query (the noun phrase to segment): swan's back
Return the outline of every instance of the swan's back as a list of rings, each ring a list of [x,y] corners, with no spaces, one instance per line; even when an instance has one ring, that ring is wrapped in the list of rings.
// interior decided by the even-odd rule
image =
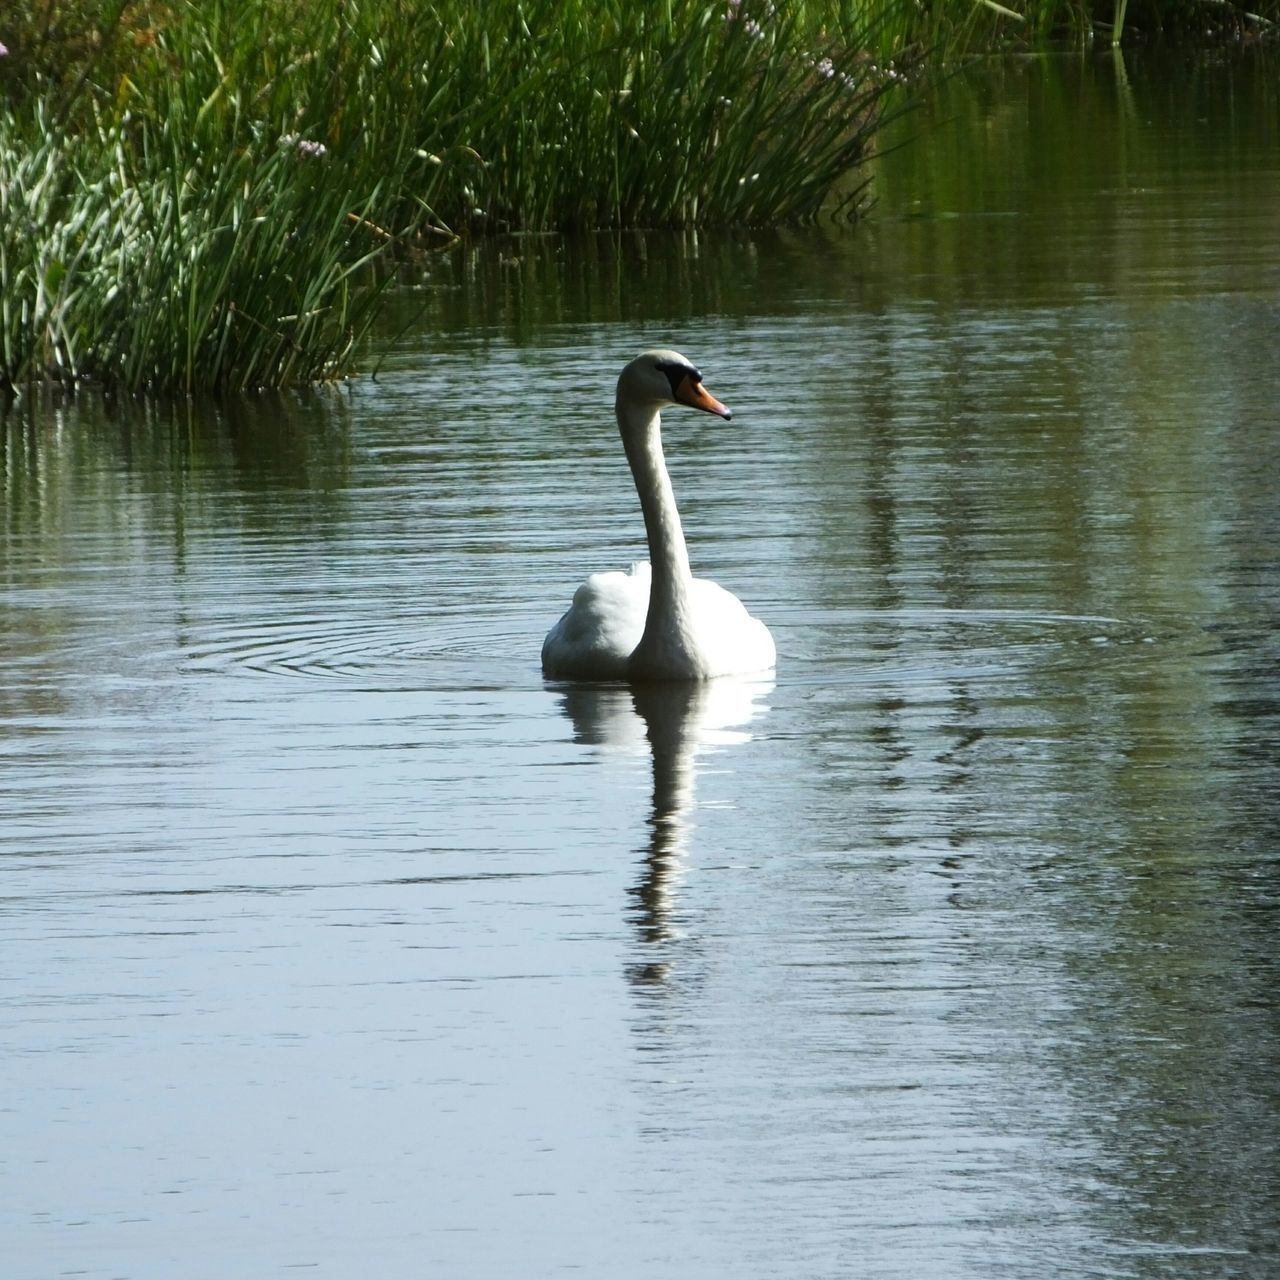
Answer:
[[[690,584],[691,625],[682,634],[668,634],[662,627],[645,633],[651,583],[650,563],[637,561],[627,572],[595,572],[578,588],[569,609],[549,632],[542,647],[543,673],[552,678],[595,680],[703,678],[755,674],[772,669],[776,659],[774,642],[766,626],[750,614],[736,596],[709,579],[693,579]]]

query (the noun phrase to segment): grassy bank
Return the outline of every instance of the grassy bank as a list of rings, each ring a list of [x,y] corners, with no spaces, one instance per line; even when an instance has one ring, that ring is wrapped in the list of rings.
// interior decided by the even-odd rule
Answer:
[[[466,234],[598,227],[774,224],[860,209],[858,173],[885,108],[900,90],[901,70],[870,52],[884,33],[856,6],[807,5],[800,0],[669,0],[657,6],[562,0],[484,7],[465,0],[263,0],[255,5],[224,0],[16,0],[0,20],[0,388],[88,380],[125,390],[274,386],[339,375],[369,323],[389,268]]]

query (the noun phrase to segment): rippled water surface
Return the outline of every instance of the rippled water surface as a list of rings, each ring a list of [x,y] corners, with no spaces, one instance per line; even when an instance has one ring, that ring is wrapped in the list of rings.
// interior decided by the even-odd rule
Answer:
[[[1092,67],[1028,62],[951,88],[881,172],[877,216],[855,232],[524,243],[440,262],[387,328],[424,309],[373,380],[334,392],[206,406],[36,406],[4,423],[0,547],[0,967],[4,1022],[0,1222],[5,1276],[213,1280],[284,1275],[411,1277],[1268,1277],[1280,1274],[1277,869],[1280,804],[1280,154],[1274,78],[1246,67]],[[540,640],[584,575],[643,555],[640,518],[611,419],[612,377],[633,352],[660,340],[685,349],[736,415],[731,426],[672,412],[665,433],[696,569],[734,589],[773,629],[781,657],[773,680],[641,691],[543,683]]]

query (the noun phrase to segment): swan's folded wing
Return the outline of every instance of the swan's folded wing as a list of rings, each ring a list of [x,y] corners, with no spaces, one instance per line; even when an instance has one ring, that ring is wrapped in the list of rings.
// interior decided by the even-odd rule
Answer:
[[[626,663],[643,634],[650,592],[650,565],[639,561],[627,572],[611,571],[592,574],[575,593],[571,606],[547,635],[542,650],[542,667],[546,676],[581,679],[620,679],[626,676]]]

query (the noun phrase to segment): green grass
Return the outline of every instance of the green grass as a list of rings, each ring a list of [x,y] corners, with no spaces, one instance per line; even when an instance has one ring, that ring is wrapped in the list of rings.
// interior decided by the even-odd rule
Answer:
[[[658,5],[541,0],[485,8],[466,0],[268,0],[252,5],[226,0],[93,4],[88,0],[18,0],[0,27],[0,231],[0,388],[19,389],[32,381],[93,382],[122,390],[236,388],[304,382],[346,373],[392,271],[457,237],[491,232],[772,224],[859,212],[863,200],[859,172],[887,106],[902,92],[899,73],[876,54],[877,23],[856,9],[762,0],[668,0]]]
[[[108,139],[61,134],[38,109],[28,133],[0,120],[0,355],[4,381],[13,387],[33,379],[73,382],[85,379],[124,389],[276,385],[326,376],[341,367],[377,296],[362,278],[362,269],[382,247],[351,215],[378,192],[358,193],[301,171],[308,162],[282,148],[189,155],[173,136],[143,134],[136,152],[119,130]]]

